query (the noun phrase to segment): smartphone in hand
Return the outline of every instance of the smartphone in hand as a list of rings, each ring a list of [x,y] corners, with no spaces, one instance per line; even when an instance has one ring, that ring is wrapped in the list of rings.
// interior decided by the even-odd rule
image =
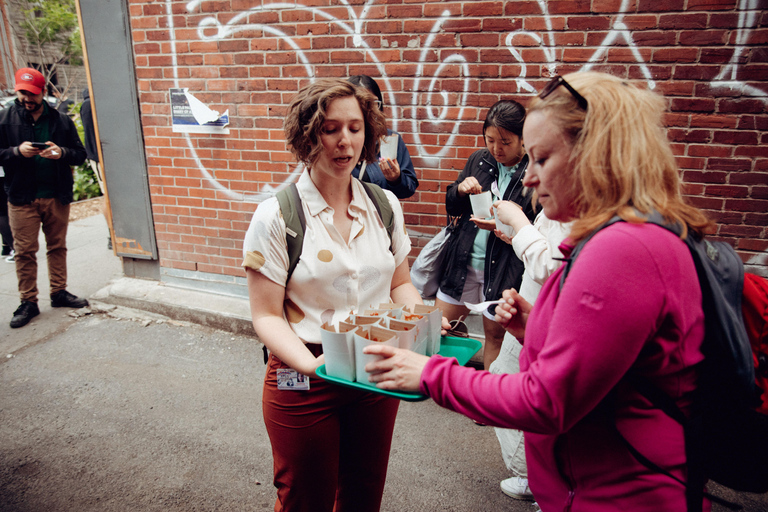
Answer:
[[[48,148],[49,147],[46,143],[40,142],[30,142],[33,148],[41,150],[44,150]]]

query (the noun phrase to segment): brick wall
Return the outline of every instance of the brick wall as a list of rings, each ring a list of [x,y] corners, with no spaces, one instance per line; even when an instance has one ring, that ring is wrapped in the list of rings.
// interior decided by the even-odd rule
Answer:
[[[525,103],[552,74],[591,68],[641,82],[664,94],[669,100],[668,132],[679,160],[687,196],[719,222],[718,237],[733,243],[751,270],[768,276],[768,15],[765,0],[571,0],[525,1],[301,0],[285,3],[251,0],[129,0],[139,95],[156,232],[162,268],[241,277],[241,241],[256,205],[281,185],[293,179],[297,169],[285,147],[281,126],[287,102],[310,77],[344,77],[362,73],[376,77],[383,89],[390,126],[401,133],[409,148],[421,184],[415,196],[403,202],[414,245],[420,248],[444,222],[444,193],[472,152],[483,145],[481,126],[487,108],[499,99],[510,98]],[[168,89],[185,86],[199,99],[220,112],[229,109],[231,132],[226,135],[172,133]]]

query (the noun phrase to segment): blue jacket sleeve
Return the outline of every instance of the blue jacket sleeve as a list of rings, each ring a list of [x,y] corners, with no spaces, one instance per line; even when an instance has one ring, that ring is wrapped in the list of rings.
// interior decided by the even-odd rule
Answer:
[[[386,180],[380,167],[378,161],[370,162],[366,162],[366,168],[363,180],[378,185],[383,189],[391,191],[398,199],[404,199],[410,197],[414,194],[419,183],[407,148],[401,136],[396,132],[388,130],[388,135],[397,135],[398,139],[397,160],[400,167],[400,178],[395,182],[391,182]],[[352,172],[355,177],[359,177],[359,167]]]
[[[415,173],[414,167],[407,148],[401,136],[395,132],[392,133],[398,136],[397,160],[400,168],[400,177],[397,183],[387,182],[387,188],[391,191],[400,199],[411,197],[414,194],[419,183]]]

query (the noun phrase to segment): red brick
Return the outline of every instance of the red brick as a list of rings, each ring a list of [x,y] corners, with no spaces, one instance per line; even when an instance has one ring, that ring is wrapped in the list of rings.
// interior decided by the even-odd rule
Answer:
[[[728,116],[715,114],[693,114],[691,117],[691,127],[710,128],[736,128],[737,119],[733,118],[732,116]]]
[[[733,173],[730,177],[730,183],[741,185],[760,185],[768,183],[768,172],[743,172],[739,173]]]
[[[713,112],[715,107],[715,101],[711,99],[695,99],[673,98],[670,105],[670,110],[675,111],[706,112]]]
[[[648,14],[629,14],[623,17],[624,24],[632,31],[646,30],[658,28],[658,15]]]
[[[648,31],[646,32],[640,32],[632,34],[634,42],[639,46],[671,46],[677,43],[676,39],[677,39],[676,33],[672,31]]]
[[[499,1],[473,1],[471,2],[466,2],[463,7],[463,16],[467,17],[471,16],[488,17],[499,16],[503,14],[503,2]]]
[[[747,159],[727,158],[709,158],[707,169],[711,169],[727,171],[747,171],[751,169],[751,160]]]
[[[656,11],[665,12],[676,11],[680,11],[684,10],[685,0],[667,0],[660,2],[657,0],[637,0],[637,8],[639,12],[648,11],[652,12]]]
[[[568,18],[564,17],[555,17],[557,16],[543,17],[528,16],[523,18],[523,22],[524,30],[533,32],[554,30],[556,31],[565,30],[567,27],[567,22]]]
[[[757,132],[726,131],[716,131],[714,137],[714,143],[720,144],[743,145],[753,145],[758,144]]]
[[[696,29],[702,29],[707,28],[708,15],[705,13],[687,13],[683,14],[679,13],[673,14],[662,14],[659,18],[659,28],[667,30]]]
[[[729,210],[741,212],[763,212],[768,211],[768,200],[748,199],[727,199],[725,203],[725,208]]]
[[[734,7],[734,0],[688,0],[687,4],[688,10],[728,10]]]
[[[704,46],[721,45],[725,43],[728,37],[728,31],[722,30],[695,30],[691,31],[685,30],[680,32],[679,37],[679,45]]]
[[[727,198],[743,198],[750,197],[749,188],[744,186],[722,185],[711,185],[706,187],[706,195]]]
[[[504,17],[502,18],[487,18],[482,20],[482,32],[511,32],[521,30],[523,26],[523,17]]]
[[[663,48],[654,50],[652,58],[653,62],[667,62],[680,63],[684,62],[689,63],[698,61],[699,51],[697,48]]]
[[[726,113],[747,113],[751,114],[764,113],[766,110],[765,102],[757,99],[734,99],[732,100],[723,100],[718,103],[718,111]]]

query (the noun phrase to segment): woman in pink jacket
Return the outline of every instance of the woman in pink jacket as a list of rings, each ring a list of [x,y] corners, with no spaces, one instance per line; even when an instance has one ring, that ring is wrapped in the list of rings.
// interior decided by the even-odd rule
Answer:
[[[560,248],[567,258],[574,245],[616,214],[626,220],[602,230],[584,246],[561,289],[562,267],[545,283],[534,308],[514,290],[505,291],[496,319],[523,343],[519,373],[499,375],[461,367],[454,360],[437,356],[430,358],[387,347],[367,349],[388,357],[367,367],[380,389],[421,390],[437,403],[486,424],[525,430],[530,486],[542,511],[674,511],[686,509],[684,485],[639,463],[624,446],[618,431],[645,457],[685,481],[685,453],[682,426],[648,403],[624,378],[628,373],[640,374],[674,398],[683,411],[688,408],[698,371],[704,327],[700,288],[690,253],[683,241],[664,228],[644,223],[643,216],[654,210],[700,234],[712,227],[702,212],[682,201],[677,166],[662,124],[664,102],[659,96],[604,73],[584,72],[554,78],[530,104],[523,132],[531,162],[524,184],[535,189],[547,218],[562,222],[573,222],[569,239]]]

